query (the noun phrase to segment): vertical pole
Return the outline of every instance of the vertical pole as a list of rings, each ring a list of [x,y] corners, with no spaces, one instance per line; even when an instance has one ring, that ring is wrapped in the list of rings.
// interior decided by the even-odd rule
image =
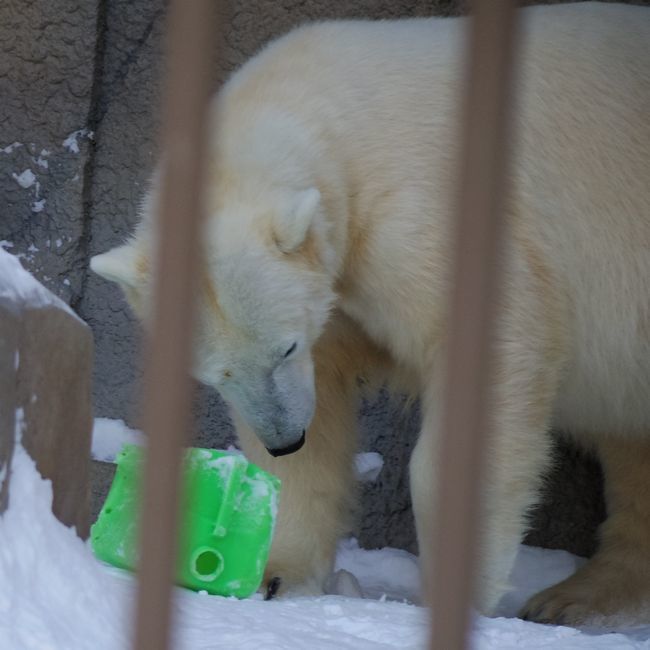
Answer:
[[[134,648],[138,650],[165,650],[170,647],[171,593],[176,559],[181,450],[187,439],[191,398],[191,387],[188,372],[190,358],[195,282],[201,253],[199,245],[201,175],[204,168],[205,127],[212,58],[212,37],[215,19],[212,0],[170,0],[167,19],[167,77],[162,136],[163,162],[160,209],[156,226],[157,244],[155,262],[153,316],[147,344],[143,414],[143,422],[149,440],[144,470],[144,487]]]
[[[436,538],[432,584],[432,619],[431,648],[435,650],[461,650],[467,647],[475,563],[475,545],[480,515],[480,486],[487,429],[491,356],[490,345],[498,293],[498,275],[509,139],[510,97],[515,39],[516,2],[512,0],[475,0],[470,20],[469,51],[463,112],[463,129],[456,228],[455,283],[450,298],[450,320],[446,391],[442,410],[441,443],[437,497]]]

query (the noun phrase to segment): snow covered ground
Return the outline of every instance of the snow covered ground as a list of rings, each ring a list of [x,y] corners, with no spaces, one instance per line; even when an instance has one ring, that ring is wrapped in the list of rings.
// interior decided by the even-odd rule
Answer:
[[[141,431],[129,428],[123,420],[104,418],[95,418],[92,435],[92,457],[96,460],[107,462],[113,462],[116,456],[124,444],[130,444],[143,445],[145,441],[145,436]]]
[[[28,455],[18,445],[13,464],[10,507],[0,520],[0,650],[120,650],[128,648],[134,590],[133,576],[108,567],[95,560],[89,548],[54,518],[50,511],[51,493],[50,483],[41,479]],[[354,575],[363,598],[335,595],[264,602],[260,595],[245,601],[202,595],[179,589],[175,593],[176,646],[179,650],[224,649],[231,650],[267,648],[287,650],[354,650],[402,648],[411,649],[424,648],[428,620],[424,609],[408,603],[418,598],[417,560],[409,554],[395,549],[364,551],[352,540],[345,540],[340,547],[336,568]],[[639,628],[622,633],[596,633],[568,628],[541,626],[510,618],[527,596],[573,572],[579,560],[566,553],[522,547],[513,575],[515,587],[502,603],[499,619],[477,618],[473,628],[473,647],[479,650],[601,650],[622,650],[650,648],[650,628]],[[96,428],[95,454],[109,458],[114,450],[97,447],[112,426],[113,437],[125,432],[124,425],[100,422]],[[371,462],[370,456],[359,464]]]

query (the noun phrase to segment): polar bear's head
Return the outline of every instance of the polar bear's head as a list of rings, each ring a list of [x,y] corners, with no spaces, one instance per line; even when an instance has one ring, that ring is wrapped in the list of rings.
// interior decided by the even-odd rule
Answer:
[[[251,193],[232,190],[219,197],[202,233],[203,257],[200,276],[197,280],[198,296],[197,328],[195,333],[193,373],[197,379],[216,388],[253,430],[272,455],[283,455],[300,449],[315,409],[314,374],[311,349],[324,327],[334,299],[333,283],[323,222],[320,192],[314,187],[285,189],[267,188],[255,202],[250,200]],[[151,300],[152,270],[152,227],[145,207],[145,218],[129,243],[93,258],[90,267],[100,275],[119,284],[136,315],[146,324]]]

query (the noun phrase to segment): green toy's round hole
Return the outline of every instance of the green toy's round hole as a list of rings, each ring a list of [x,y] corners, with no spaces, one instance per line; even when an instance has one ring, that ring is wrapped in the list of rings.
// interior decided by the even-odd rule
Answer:
[[[191,570],[198,579],[205,581],[214,581],[223,570],[224,564],[222,555],[213,549],[209,548],[201,548],[196,551],[191,562]]]

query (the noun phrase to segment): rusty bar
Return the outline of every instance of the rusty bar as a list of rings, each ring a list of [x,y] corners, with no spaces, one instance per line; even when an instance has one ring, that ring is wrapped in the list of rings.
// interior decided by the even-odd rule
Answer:
[[[175,562],[181,448],[187,441],[191,396],[191,386],[187,370],[190,358],[194,284],[199,255],[198,248],[201,211],[199,201],[204,156],[206,113],[209,91],[215,21],[213,0],[170,0],[167,18],[167,79],[163,118],[162,145],[164,164],[157,235],[153,316],[147,341],[143,413],[143,423],[149,440],[144,471],[144,485],[138,592],[133,647],[139,650],[165,650],[170,647],[170,626],[172,622],[171,592]]]
[[[446,385],[442,415],[441,460],[439,464],[434,570],[431,580],[432,609],[431,648],[437,650],[460,650],[468,647],[469,619],[475,564],[475,544],[480,518],[480,489],[489,402],[490,345],[494,322],[494,306],[498,298],[498,262],[503,225],[502,215],[506,190],[510,101],[516,28],[516,2],[512,0],[475,0],[470,21],[463,115],[463,127],[456,226],[455,283],[450,296],[450,322]]]

